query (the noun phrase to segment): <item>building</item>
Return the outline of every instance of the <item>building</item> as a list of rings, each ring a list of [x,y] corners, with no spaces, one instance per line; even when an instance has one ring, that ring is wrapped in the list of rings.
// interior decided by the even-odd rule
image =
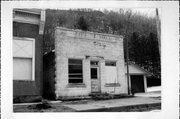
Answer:
[[[43,85],[42,86],[43,78],[43,35],[45,19],[45,12],[44,10],[36,9],[14,9],[13,12],[13,96],[14,102],[26,102],[27,100],[34,99],[41,99],[42,95]]]
[[[44,86],[45,88],[43,96],[47,98],[52,98],[59,99],[63,97],[70,96],[84,96],[88,95],[92,93],[104,93],[123,94],[127,94],[127,81],[125,77],[124,61],[123,44],[123,37],[121,36],[107,34],[97,33],[87,31],[75,30],[59,27],[55,28],[55,49],[48,53],[44,54]]]
[[[129,78],[130,76],[129,81],[129,85],[132,93],[147,92],[147,77],[153,76],[152,75],[152,74],[139,66],[133,63],[129,63]],[[127,79],[127,65],[125,65],[125,69],[126,77]]]

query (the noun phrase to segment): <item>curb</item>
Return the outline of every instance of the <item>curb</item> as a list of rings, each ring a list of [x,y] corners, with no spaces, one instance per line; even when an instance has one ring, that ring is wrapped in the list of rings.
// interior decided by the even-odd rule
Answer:
[[[16,103],[12,105],[14,106],[26,106],[38,104],[42,104],[42,102],[38,102],[34,103]],[[48,103],[53,104],[57,103],[61,103],[63,101],[58,100],[60,101],[48,101]]]
[[[153,103],[151,104],[141,104],[137,105],[123,106],[111,107],[107,107],[95,109],[80,110],[75,111],[78,112],[128,112],[125,110],[128,110],[134,108],[138,108],[142,109],[143,108],[147,108],[153,106],[161,106],[161,103]]]

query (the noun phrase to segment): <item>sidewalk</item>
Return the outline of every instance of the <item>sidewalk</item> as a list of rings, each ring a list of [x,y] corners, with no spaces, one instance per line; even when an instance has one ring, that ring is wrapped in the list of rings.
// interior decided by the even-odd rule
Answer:
[[[26,111],[33,112],[99,112],[97,111],[116,112],[123,111],[125,112],[132,108],[138,108],[138,109],[156,106],[160,107],[161,103],[161,102],[160,98],[139,97],[134,96],[136,97],[126,98],[117,99],[105,100],[101,100],[97,101],[93,100],[88,100],[72,101],[60,102],[54,103],[50,103],[50,104],[52,107],[50,109],[38,110],[32,108],[33,107],[35,107],[35,105],[18,105],[14,105],[14,112],[21,112]],[[31,108],[29,108],[30,106]]]
[[[161,91],[154,91],[152,92],[140,93],[136,93],[135,96],[142,97],[161,97]]]
[[[149,87],[147,88],[147,92],[145,93],[136,93],[135,96],[142,97],[157,97],[155,98],[160,97],[161,97],[161,86],[152,86],[154,87]]]
[[[147,89],[147,93],[148,92],[161,91],[161,86],[151,86],[153,87],[148,87]]]
[[[65,104],[64,106],[71,108],[77,111],[96,111],[109,109],[116,108],[121,108],[131,106],[131,107],[134,106],[143,105],[160,104],[161,102],[161,100],[159,99],[143,97],[132,97],[134,98],[130,98],[116,99],[108,100],[98,101],[94,101],[88,102],[85,104]]]

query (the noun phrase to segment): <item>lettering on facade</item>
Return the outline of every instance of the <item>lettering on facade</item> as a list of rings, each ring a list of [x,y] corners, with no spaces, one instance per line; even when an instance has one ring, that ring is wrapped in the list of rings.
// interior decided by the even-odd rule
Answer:
[[[101,41],[110,42],[118,43],[116,42],[120,39],[118,37],[110,36],[105,35],[97,33],[98,34],[94,33],[90,32],[90,33],[83,31],[85,32],[79,31],[65,31],[67,32],[63,32],[59,35],[63,36],[67,35],[69,37],[75,38],[73,37],[78,38],[80,38],[86,40],[84,39],[89,39],[99,41],[97,40]],[[105,48],[107,46],[101,43],[97,42],[94,44],[97,45],[101,46]]]
[[[93,42],[95,46],[99,46],[104,48],[102,49],[105,49],[106,45],[102,43],[94,41],[95,42]]]
[[[101,38],[99,39],[109,39],[107,40],[112,39],[110,37],[103,35],[98,36]]]
[[[106,41],[115,42],[119,39],[118,38],[110,37],[112,36],[103,35],[99,35],[95,38],[97,39]]]
[[[86,33],[80,32],[77,34],[79,36],[77,37],[84,38],[86,37]]]

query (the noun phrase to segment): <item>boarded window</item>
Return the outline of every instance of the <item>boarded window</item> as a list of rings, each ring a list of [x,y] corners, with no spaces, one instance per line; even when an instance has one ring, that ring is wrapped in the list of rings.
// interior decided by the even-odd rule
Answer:
[[[32,58],[33,56],[33,41],[32,40],[28,40],[18,39],[19,40],[14,39],[13,42],[13,56],[15,57]]]
[[[117,73],[116,62],[108,61],[105,62],[106,66],[105,70],[106,68],[106,83],[117,83]]]
[[[20,38],[14,37],[13,42],[13,80],[34,80],[34,66],[33,62],[34,58],[34,52],[35,50],[34,39],[24,38]]]
[[[76,59],[69,59],[68,62],[69,76],[69,83],[83,83],[83,77],[82,64],[82,60]]]

